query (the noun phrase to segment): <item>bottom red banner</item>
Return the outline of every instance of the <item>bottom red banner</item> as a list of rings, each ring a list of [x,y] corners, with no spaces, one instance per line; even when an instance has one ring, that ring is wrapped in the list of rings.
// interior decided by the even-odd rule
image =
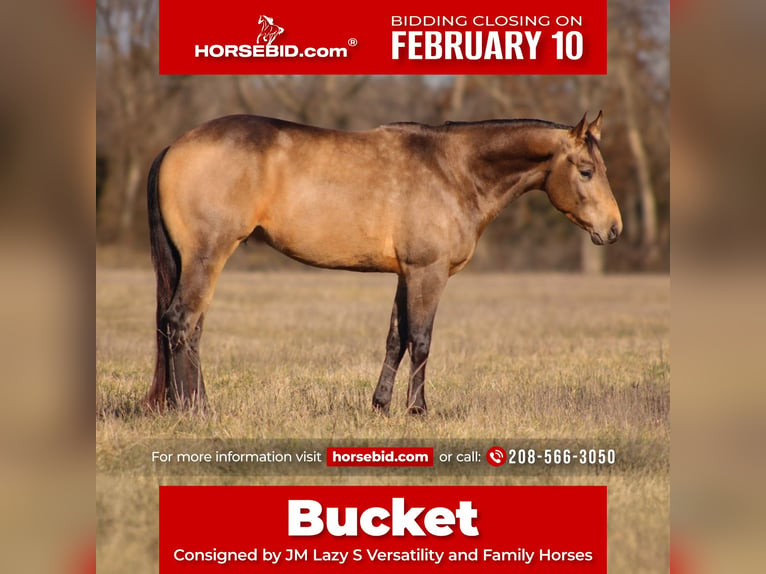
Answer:
[[[165,486],[160,488],[160,519],[159,560],[161,573],[272,571],[277,573],[304,572],[374,572],[395,566],[398,572],[468,572],[478,568],[507,572],[565,572],[606,574],[606,486],[463,486],[457,487],[389,486]]]

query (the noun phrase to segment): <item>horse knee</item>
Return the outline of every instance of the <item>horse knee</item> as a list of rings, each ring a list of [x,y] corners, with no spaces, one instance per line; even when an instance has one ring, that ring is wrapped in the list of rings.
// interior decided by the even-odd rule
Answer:
[[[410,343],[409,350],[412,361],[416,364],[420,364],[428,358],[430,347],[430,337],[426,334],[417,334],[412,336]]]

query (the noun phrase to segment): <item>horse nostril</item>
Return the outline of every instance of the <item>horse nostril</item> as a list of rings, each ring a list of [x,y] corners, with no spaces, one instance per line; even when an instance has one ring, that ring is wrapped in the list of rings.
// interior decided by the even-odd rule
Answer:
[[[613,224],[610,229],[608,237],[608,241],[612,242],[616,240],[619,234],[617,224]]]

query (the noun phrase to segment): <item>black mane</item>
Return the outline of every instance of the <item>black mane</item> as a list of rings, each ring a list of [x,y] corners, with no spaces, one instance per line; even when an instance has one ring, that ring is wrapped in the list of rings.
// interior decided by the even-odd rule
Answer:
[[[493,119],[477,121],[448,121],[444,123],[442,127],[448,128],[452,127],[491,126],[527,126],[546,127],[556,129],[571,129],[573,126],[538,119],[524,118],[519,119]]]
[[[555,129],[572,129],[572,126],[538,119],[525,119],[494,119],[475,121],[448,121],[440,125],[432,125],[415,122],[396,122],[384,125],[383,127],[418,130],[448,130],[456,128],[471,127],[515,126],[520,127],[526,126],[541,127]]]
[[[432,125],[415,122],[396,122],[384,125],[383,128],[396,128],[418,132],[424,130],[444,130],[448,131],[455,128],[474,127],[514,126],[519,127],[530,126],[543,128],[572,130],[573,126],[544,120],[527,118],[520,119],[494,119],[475,121],[447,121],[440,125]],[[594,148],[600,150],[600,142],[590,132],[586,132],[585,142],[592,156],[594,152]]]

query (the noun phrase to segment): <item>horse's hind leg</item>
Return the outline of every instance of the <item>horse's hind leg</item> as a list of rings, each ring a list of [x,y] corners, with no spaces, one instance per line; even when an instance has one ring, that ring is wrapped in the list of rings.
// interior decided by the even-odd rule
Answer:
[[[178,287],[171,303],[163,317],[160,326],[166,336],[170,351],[168,361],[166,388],[166,396],[168,405],[205,410],[207,402],[199,354],[199,345],[203,327],[204,313],[210,304],[218,277],[228,254],[222,258],[209,259],[198,257],[188,259],[191,263],[183,266]]]
[[[393,386],[399,365],[407,348],[408,336],[406,284],[404,277],[400,276],[393,306],[386,346],[386,356],[372,400],[373,407],[384,412],[388,412],[392,395]]]

